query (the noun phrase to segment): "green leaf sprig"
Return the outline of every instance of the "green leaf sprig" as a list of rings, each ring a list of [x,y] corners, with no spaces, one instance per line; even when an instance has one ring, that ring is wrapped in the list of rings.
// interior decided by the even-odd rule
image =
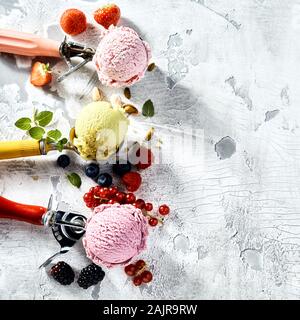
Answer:
[[[32,138],[36,140],[46,139],[47,142],[54,143],[56,144],[57,148],[60,152],[63,150],[64,146],[68,141],[66,138],[62,138],[62,133],[58,129],[50,130],[46,133],[46,131],[44,128],[50,124],[53,118],[53,112],[49,111],[43,111],[39,112],[36,108],[33,115],[33,119],[27,118],[29,117],[24,117],[19,119],[15,122],[15,126],[20,129],[26,131],[28,135]]]

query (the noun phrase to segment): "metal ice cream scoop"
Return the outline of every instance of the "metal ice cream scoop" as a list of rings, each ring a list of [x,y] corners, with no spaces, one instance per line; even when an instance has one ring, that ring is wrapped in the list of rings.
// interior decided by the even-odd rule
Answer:
[[[37,56],[43,56],[61,58],[65,61],[69,69],[56,80],[61,81],[66,77],[74,72],[92,60],[95,53],[95,49],[73,41],[68,41],[66,37],[64,39],[62,43],[49,39],[39,37],[33,34],[9,30],[0,29],[0,52],[2,52],[32,57]],[[72,58],[77,57],[83,60],[77,64],[72,64]]]
[[[52,210],[52,195],[50,198],[47,208],[39,206],[17,203],[0,196],[0,218],[11,219],[25,222],[36,225],[50,227],[55,238],[60,245],[60,250],[44,262],[40,267],[46,267],[57,256],[68,252],[75,243],[84,235],[86,222],[87,220],[85,216],[75,213],[56,210]]]

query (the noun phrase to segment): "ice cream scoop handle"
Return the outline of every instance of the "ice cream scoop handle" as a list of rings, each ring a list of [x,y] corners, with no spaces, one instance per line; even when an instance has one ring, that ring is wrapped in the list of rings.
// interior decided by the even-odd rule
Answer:
[[[60,49],[60,43],[53,40],[41,38],[33,34],[14,31],[10,30],[0,29],[0,52],[10,53],[19,55],[30,56],[39,56],[60,57],[59,47]]]
[[[25,222],[36,225],[43,225],[42,220],[42,216],[46,213],[47,209],[43,207],[39,206],[29,205],[17,203],[0,196],[0,218],[17,220]]]
[[[40,142],[36,140],[21,140],[19,141],[4,141],[0,142],[0,160],[7,159],[17,158],[21,157],[25,157],[41,155],[42,153],[40,146]]]

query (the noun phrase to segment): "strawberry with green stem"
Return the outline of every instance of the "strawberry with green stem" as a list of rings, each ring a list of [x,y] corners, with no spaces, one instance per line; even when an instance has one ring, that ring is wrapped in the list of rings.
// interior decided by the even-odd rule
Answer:
[[[30,82],[35,86],[40,87],[44,86],[48,84],[52,81],[52,76],[49,63],[46,64],[41,62],[35,62],[32,68],[31,73]]]

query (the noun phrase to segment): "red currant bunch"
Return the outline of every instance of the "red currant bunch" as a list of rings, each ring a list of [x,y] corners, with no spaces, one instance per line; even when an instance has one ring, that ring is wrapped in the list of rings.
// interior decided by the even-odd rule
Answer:
[[[122,201],[124,197],[125,200],[126,194],[122,195],[122,200],[119,195],[124,193],[120,192],[116,186],[109,187],[111,188],[97,186],[90,188],[88,192],[84,194],[83,199],[85,203],[88,208],[94,208],[104,203],[112,204],[117,203],[126,203]]]
[[[152,273],[148,270],[147,269],[147,265],[145,261],[143,260],[138,260],[136,263],[127,265],[124,269],[125,273],[129,276],[133,277],[132,281],[135,286],[139,286],[143,283],[148,283],[152,281],[153,277]]]
[[[154,227],[158,225],[159,223],[161,224],[163,223],[163,219],[161,219],[158,215],[154,215],[151,213],[153,209],[153,207],[152,203],[144,203],[142,208],[140,209],[143,209],[144,215],[148,217],[148,222],[150,226]],[[170,213],[170,209],[166,204],[159,206],[158,212],[160,215],[165,216],[169,214]]]

